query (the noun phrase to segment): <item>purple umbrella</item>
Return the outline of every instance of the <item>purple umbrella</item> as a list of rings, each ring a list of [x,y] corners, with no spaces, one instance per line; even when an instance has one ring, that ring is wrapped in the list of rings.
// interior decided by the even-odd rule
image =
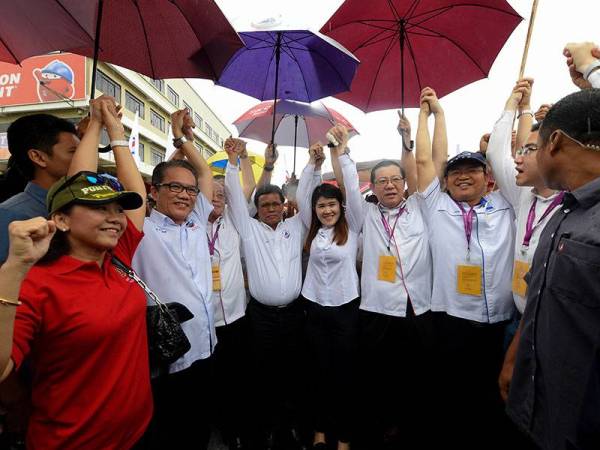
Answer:
[[[315,100],[349,90],[359,62],[354,56],[335,41],[316,32],[298,30],[294,31],[261,31],[239,33],[247,46],[237,51],[222,72],[217,84],[246,94],[261,100],[282,99],[296,100],[309,103]],[[271,143],[274,139],[276,110],[274,110]]]

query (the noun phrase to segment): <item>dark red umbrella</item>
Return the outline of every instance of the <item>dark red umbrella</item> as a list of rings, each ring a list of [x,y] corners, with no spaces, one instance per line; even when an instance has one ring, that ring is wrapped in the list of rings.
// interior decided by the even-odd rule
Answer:
[[[512,32],[522,19],[505,0],[473,0],[466,2],[455,0],[347,0],[323,27],[321,31],[339,42],[356,55],[361,62],[349,92],[339,94],[335,97],[354,105],[366,112],[402,107],[418,107],[421,88],[432,86],[440,97],[476,80],[486,77],[498,53]]]
[[[27,57],[52,51],[69,51],[94,58],[95,63],[100,60],[122,66],[156,79],[189,77],[215,79],[219,76],[232,55],[242,47],[243,43],[214,0],[12,0],[3,5],[0,20],[0,59],[7,62],[18,63]],[[91,92],[94,93],[95,70],[94,66]]]

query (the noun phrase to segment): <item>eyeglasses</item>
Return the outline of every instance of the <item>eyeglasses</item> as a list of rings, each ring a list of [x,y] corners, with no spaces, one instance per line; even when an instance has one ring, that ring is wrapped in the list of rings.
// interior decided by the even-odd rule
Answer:
[[[562,134],[566,136],[569,139],[580,146],[591,150],[600,152],[600,145],[590,144],[585,144],[576,139],[572,137],[564,131],[560,130]],[[588,119],[588,129],[592,128],[591,127],[589,123],[589,117]],[[588,131],[589,134],[593,131]]]
[[[529,154],[538,150],[538,148],[537,144],[528,144],[521,147],[522,148],[516,150],[516,156],[525,156]]]
[[[179,183],[173,182],[171,183],[161,183],[155,184],[155,187],[159,188],[164,186],[168,188],[170,192],[176,193],[180,193],[185,190],[188,195],[193,196],[197,196],[201,190],[197,187],[193,186],[185,186]]]
[[[464,175],[472,176],[484,172],[484,168],[482,167],[467,167],[469,168],[464,168],[460,169],[460,168],[448,170],[447,175],[448,176],[450,177]]]
[[[375,180],[375,184],[380,186],[384,186],[391,182],[392,184],[397,185],[402,185],[404,184],[404,180],[405,179],[400,176],[395,176],[391,177],[381,177]]]

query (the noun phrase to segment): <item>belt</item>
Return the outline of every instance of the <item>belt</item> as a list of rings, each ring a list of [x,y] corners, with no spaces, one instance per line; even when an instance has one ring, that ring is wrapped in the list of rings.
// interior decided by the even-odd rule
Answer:
[[[250,296],[250,302],[256,306],[260,307],[264,309],[275,311],[277,310],[281,310],[294,306],[298,304],[297,299],[292,300],[290,303],[283,305],[266,305],[262,303],[256,299],[254,297]]]

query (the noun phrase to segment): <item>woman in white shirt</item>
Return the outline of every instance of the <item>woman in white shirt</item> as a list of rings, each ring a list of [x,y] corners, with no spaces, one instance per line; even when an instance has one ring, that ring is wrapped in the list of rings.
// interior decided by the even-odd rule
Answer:
[[[298,198],[299,213],[304,224],[309,229],[304,249],[310,254],[302,295],[306,299],[307,317],[307,330],[314,371],[312,375],[315,396],[313,402],[315,425],[314,449],[326,449],[325,434],[330,432],[338,438],[338,450],[349,450],[353,398],[351,394],[358,334],[359,280],[356,268],[356,262],[359,228],[354,212],[349,209],[345,210],[342,191],[336,185],[322,184],[312,192],[312,198]],[[311,178],[325,157],[320,142],[310,147],[310,160],[301,176]],[[337,163],[337,150],[332,149],[332,158]]]

